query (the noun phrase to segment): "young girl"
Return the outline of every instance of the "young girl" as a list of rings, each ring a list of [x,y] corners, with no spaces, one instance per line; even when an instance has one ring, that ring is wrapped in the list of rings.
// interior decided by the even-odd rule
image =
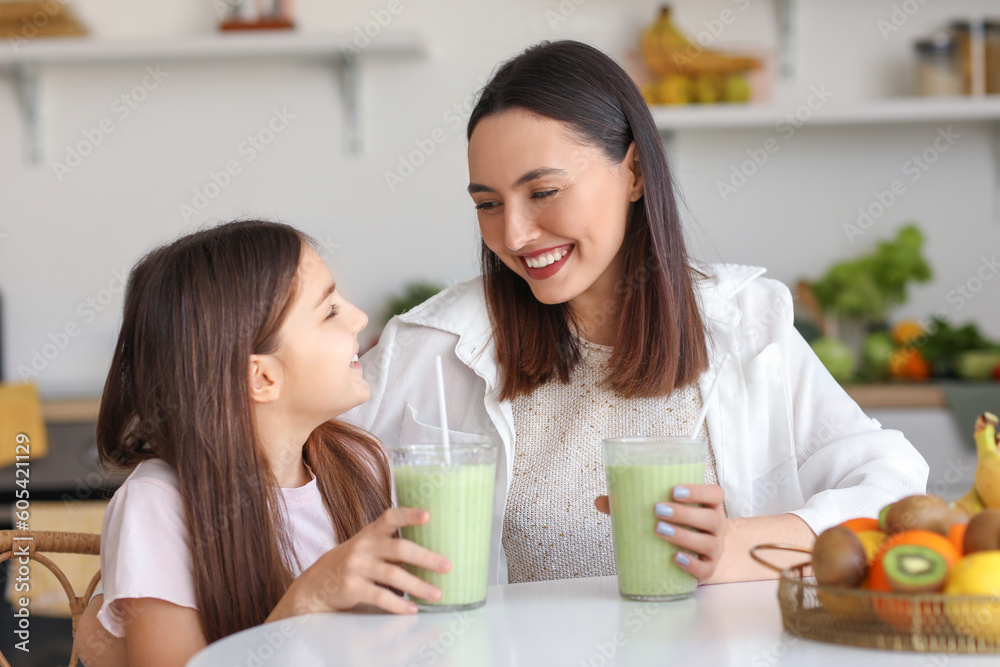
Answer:
[[[364,363],[373,398],[344,417],[388,444],[410,439],[436,420],[437,405],[423,387],[436,355],[443,356],[452,442],[468,434],[486,434],[501,443],[493,520],[492,584],[615,574],[610,520],[594,509],[608,510],[601,442],[604,437],[690,435],[704,401],[709,410],[700,434],[709,440],[704,483],[676,489],[674,497],[649,508],[650,530],[679,547],[676,564],[705,583],[774,576],[750,560],[747,550],[761,541],[810,544],[816,532],[854,516],[875,515],[882,506],[905,495],[924,492],[929,467],[899,432],[881,430],[837,384],[793,326],[789,289],[751,266],[697,263],[688,256],[662,141],[643,97],[623,69],[602,52],[576,41],[540,43],[502,65],[484,88],[467,124],[469,189],[482,237],[482,278],[455,287],[390,322]],[[719,391],[711,398],[707,391],[717,376]]]
[[[446,559],[393,535],[400,527],[425,523],[428,513],[411,509],[390,509],[390,476],[384,448],[368,434],[334,419],[369,397],[358,356],[357,334],[367,325],[366,315],[341,297],[326,265],[301,234],[289,226],[267,222],[235,222],[193,234],[150,253],[133,270],[127,287],[122,327],[106,383],[96,430],[102,462],[134,470],[109,503],[102,531],[103,596],[93,599],[77,636],[77,647],[87,665],[180,666],[207,643],[254,625],[308,612],[346,610],[364,602],[397,613],[415,613],[416,606],[385,587],[436,600],[441,592],[401,568],[404,562],[442,572],[451,567]]]

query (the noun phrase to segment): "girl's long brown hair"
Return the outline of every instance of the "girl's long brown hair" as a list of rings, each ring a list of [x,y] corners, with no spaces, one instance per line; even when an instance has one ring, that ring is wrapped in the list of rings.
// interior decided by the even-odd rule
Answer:
[[[502,65],[483,89],[467,125],[468,139],[481,119],[515,108],[566,123],[573,134],[586,143],[600,148],[611,163],[621,163],[634,140],[643,181],[643,197],[632,205],[622,250],[624,274],[607,315],[618,319],[608,386],[625,397],[665,396],[697,379],[708,366],[708,341],[692,284],[699,275],[690,267],[662,141],[645,101],[625,71],[606,55],[594,48],[576,41],[542,42]],[[547,305],[535,299],[526,281],[513,272],[483,242],[481,256],[485,292],[501,373],[500,400],[526,395],[553,378],[565,383],[581,356],[573,315],[567,303]]]
[[[297,268],[306,237],[287,225],[260,220],[226,224],[189,235],[144,257],[130,273],[125,297],[123,322],[105,387],[97,424],[97,444],[104,464],[130,469],[147,458],[159,457],[176,470],[188,528],[197,602],[206,639],[210,642],[264,621],[288,587],[293,576],[281,553],[293,554],[281,510],[282,500],[257,435],[249,391],[249,355],[273,352],[279,345],[279,331],[295,295]],[[345,541],[390,506],[389,469],[384,449],[371,435],[346,424],[332,420],[313,431],[303,451],[313,471],[339,541]]]

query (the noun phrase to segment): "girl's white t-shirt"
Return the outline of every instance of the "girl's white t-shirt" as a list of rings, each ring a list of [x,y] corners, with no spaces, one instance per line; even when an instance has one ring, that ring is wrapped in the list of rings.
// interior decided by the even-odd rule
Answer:
[[[140,463],[116,492],[108,505],[103,522],[100,557],[104,600],[97,617],[104,627],[116,637],[124,637],[128,622],[118,601],[130,598],[156,598],[184,607],[197,608],[187,527],[176,472],[161,459],[150,459]],[[291,572],[296,577],[337,544],[335,530],[311,470],[312,480],[302,487],[279,489],[287,509],[286,523],[297,558],[288,559]],[[225,531],[229,526],[221,525],[220,530]]]

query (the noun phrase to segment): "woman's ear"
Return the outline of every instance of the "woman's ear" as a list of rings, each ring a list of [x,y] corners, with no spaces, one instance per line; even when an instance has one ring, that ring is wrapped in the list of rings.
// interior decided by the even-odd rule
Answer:
[[[630,145],[624,160],[624,164],[627,170],[631,180],[630,184],[629,197],[631,202],[635,202],[643,196],[643,182],[641,168],[634,140]]]
[[[269,403],[275,401],[279,397],[281,388],[281,377],[279,365],[272,355],[255,355],[250,356],[249,377],[249,388],[251,400],[256,403]]]

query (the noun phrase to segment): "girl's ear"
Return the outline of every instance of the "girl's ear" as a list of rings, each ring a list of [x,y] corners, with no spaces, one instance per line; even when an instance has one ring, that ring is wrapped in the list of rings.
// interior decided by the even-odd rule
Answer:
[[[255,355],[250,356],[249,377],[250,399],[256,403],[268,403],[277,400],[280,394],[281,384],[279,367],[275,359],[269,355]]]
[[[625,167],[630,175],[631,180],[629,196],[631,202],[635,202],[643,196],[643,182],[640,164],[636,149],[636,145],[634,140],[630,145],[624,160]]]

